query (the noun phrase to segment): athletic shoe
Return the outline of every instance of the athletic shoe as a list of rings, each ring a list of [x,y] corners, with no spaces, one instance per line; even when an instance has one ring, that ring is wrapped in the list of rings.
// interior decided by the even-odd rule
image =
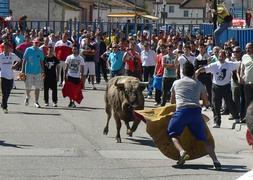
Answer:
[[[220,128],[220,125],[215,123],[213,126],[213,128]]]
[[[161,104],[157,102],[156,103],[155,101],[154,106],[159,106]]]
[[[48,107],[50,105],[47,103],[45,103],[45,107]]]
[[[72,104],[72,108],[76,108],[76,106],[74,102]]]
[[[186,153],[188,152],[184,152],[180,157],[178,161],[177,160],[177,165],[182,166],[185,162],[185,161],[189,159],[191,157]]]
[[[57,107],[57,103],[53,103],[53,107]]]
[[[7,109],[3,109],[4,114],[8,114],[8,109],[6,108]]]
[[[29,105],[29,98],[26,98],[24,103],[26,107],[27,106]]]
[[[70,102],[68,106],[68,107],[72,107],[73,102]]]
[[[34,102],[34,106],[37,108],[41,108],[41,107],[37,101],[35,104]]]

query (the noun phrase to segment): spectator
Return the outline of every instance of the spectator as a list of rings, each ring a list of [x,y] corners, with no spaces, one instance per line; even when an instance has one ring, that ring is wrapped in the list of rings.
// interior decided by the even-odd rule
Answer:
[[[10,45],[8,42],[4,42],[3,45],[3,49],[4,47],[3,53],[0,54],[0,69],[1,85],[2,97],[1,108],[3,109],[4,113],[8,113],[8,108],[7,104],[10,93],[12,88],[13,88],[13,84],[14,78],[13,69],[17,67],[17,66],[21,60],[13,53],[11,53],[10,49]]]
[[[26,77],[25,82],[26,95],[25,102],[26,107],[29,103],[30,95],[31,89],[32,91],[32,86],[35,86],[35,101],[34,105],[36,108],[40,108],[39,99],[40,90],[43,86],[44,70],[44,65],[43,60],[44,62],[44,56],[43,52],[39,48],[40,42],[38,38],[33,39],[33,46],[26,49],[23,60],[22,67],[22,73],[24,73]]]
[[[65,70],[65,61],[68,55],[69,56],[72,52],[72,45],[71,41],[68,40],[68,34],[63,32],[62,39],[56,42],[55,47],[55,54],[57,58],[60,62],[59,67],[60,68],[59,75],[63,74],[62,78],[61,78],[59,86],[63,86],[62,85],[64,81],[65,74],[64,68]]]
[[[221,116],[220,111],[222,103],[222,98],[224,98],[226,104],[231,113],[232,113],[233,119],[235,119],[235,123],[239,123],[239,118],[237,110],[234,102],[232,98],[231,85],[230,83],[231,79],[231,75],[233,71],[238,69],[240,65],[240,62],[236,62],[226,61],[226,54],[225,50],[221,50],[219,53],[219,61],[214,63],[212,63],[204,67],[202,67],[196,71],[196,75],[198,76],[199,74],[204,72],[213,74],[213,82],[212,93],[213,97],[212,102],[213,102],[214,124],[213,128],[220,128],[221,122]]]
[[[49,107],[49,89],[53,90],[52,91],[52,95],[53,107],[57,107],[58,98],[57,95],[57,83],[59,79],[59,61],[54,55],[54,48],[52,44],[49,44],[47,47],[47,51],[44,63],[45,70],[44,89],[44,99],[46,108],[48,105]]]
[[[246,117],[247,126],[248,128],[246,136],[248,144],[252,147],[253,150],[253,103],[252,103],[248,106],[247,110]],[[252,170],[248,172],[242,176],[237,179],[238,180],[252,180],[253,178],[253,170]]]
[[[253,62],[253,45],[252,43],[248,43],[246,46],[246,53],[242,58],[242,60],[240,72],[240,82],[244,84],[245,104],[245,108],[247,109],[250,103],[253,99]],[[242,121],[245,122],[245,119]]]
[[[166,102],[170,99],[170,91],[173,83],[176,79],[176,75],[177,63],[176,55],[173,52],[173,45],[171,44],[169,44],[167,48],[167,55],[163,56],[162,65],[164,67],[162,92],[162,101],[161,106],[165,106]]]

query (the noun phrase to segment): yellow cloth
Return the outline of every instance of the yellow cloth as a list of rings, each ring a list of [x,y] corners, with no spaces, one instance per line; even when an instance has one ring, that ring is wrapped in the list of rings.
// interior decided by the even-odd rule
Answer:
[[[179,158],[179,154],[171,140],[168,136],[167,131],[168,124],[172,116],[176,109],[176,105],[168,105],[168,106],[156,108],[148,108],[143,110],[139,110],[135,112],[141,115],[145,118],[147,126],[146,130],[149,135],[153,138],[154,142],[159,149],[163,154],[169,158],[176,160],[180,159]],[[187,128],[185,128],[183,132],[179,138],[180,138],[183,147],[187,152],[190,156],[190,160],[202,157],[208,154],[205,149],[203,142],[197,141]],[[208,141],[213,147],[214,145],[214,140],[207,125],[206,126],[206,131],[208,139]],[[205,121],[208,121],[208,117],[204,116]]]

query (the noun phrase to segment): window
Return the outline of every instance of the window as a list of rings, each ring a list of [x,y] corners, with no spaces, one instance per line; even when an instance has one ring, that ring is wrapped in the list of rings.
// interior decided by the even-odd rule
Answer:
[[[189,11],[188,10],[184,10],[184,17],[189,17]]]
[[[169,13],[174,13],[174,6],[169,6]]]

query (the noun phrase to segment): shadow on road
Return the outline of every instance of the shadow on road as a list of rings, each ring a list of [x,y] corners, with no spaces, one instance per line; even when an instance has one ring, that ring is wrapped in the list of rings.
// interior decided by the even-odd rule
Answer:
[[[133,142],[133,143],[130,144],[136,144],[152,147],[156,147],[156,146],[153,141],[153,140],[143,137],[138,137],[134,138],[124,138],[126,139]]]
[[[227,172],[242,173],[248,172],[249,170],[246,166],[240,165],[222,165],[222,169],[218,171],[224,172]],[[194,164],[186,164],[182,166],[175,165],[171,167],[174,167],[172,168],[181,169],[190,169],[197,170],[202,169],[216,171],[218,170],[215,170],[212,165],[208,165]]]
[[[61,114],[59,113],[41,113],[27,112],[17,112],[13,111],[8,113],[9,114],[20,114],[29,115],[33,115],[44,116],[42,115],[47,116],[61,116]]]
[[[60,106],[56,107],[41,107],[41,109],[47,109],[62,110],[68,110],[83,111],[98,110],[103,110],[106,108],[94,107],[79,106],[78,106],[74,108]]]
[[[14,144],[6,143],[5,141],[1,140],[0,141],[0,146],[8,147],[21,148],[22,150],[22,147],[30,147],[33,145],[26,145]]]

